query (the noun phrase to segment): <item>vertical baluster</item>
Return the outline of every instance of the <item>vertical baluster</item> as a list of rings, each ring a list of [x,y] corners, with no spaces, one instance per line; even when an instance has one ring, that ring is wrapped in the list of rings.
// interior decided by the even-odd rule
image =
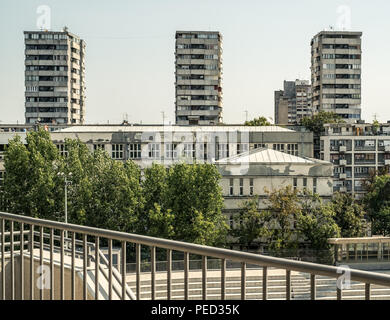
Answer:
[[[225,300],[226,298],[226,259],[221,259],[221,300]]]
[[[99,276],[100,260],[99,249],[100,251],[99,241],[99,237],[96,237],[95,240],[95,300],[99,300]]]
[[[141,300],[140,287],[140,281],[141,263],[141,246],[138,242],[136,245],[136,295],[138,300]]]
[[[156,281],[155,277],[156,269],[156,248],[157,247],[154,246],[150,247],[151,253],[151,300],[155,300],[156,296],[155,289]]]
[[[14,225],[14,221],[11,221],[10,232],[10,244],[11,266],[11,300],[14,300],[15,298],[15,283],[14,264],[14,236],[13,231]]]
[[[286,300],[291,300],[291,270],[286,270]]]
[[[72,256],[71,261],[72,259],[71,268],[71,299],[74,300],[75,300],[75,248],[76,238],[76,234],[77,233],[73,232],[72,239],[72,245],[71,243],[72,249]]]
[[[341,289],[337,287],[337,300],[342,300],[342,290]]]
[[[245,300],[246,298],[246,264],[247,263],[243,262],[241,264],[241,300]]]
[[[172,267],[172,250],[168,249],[167,252],[167,299],[170,300],[171,300],[172,296],[171,291],[171,285]]]
[[[262,296],[263,300],[267,300],[268,284],[268,269],[265,265],[263,268],[263,275],[262,280],[263,288],[263,292]]]
[[[184,300],[188,300],[189,298],[189,256],[188,252],[185,252],[184,255]]]
[[[20,300],[24,300],[24,223],[20,223]]]
[[[122,244],[122,300],[126,300],[126,241],[123,241]]]
[[[35,279],[34,278],[34,225],[30,225],[30,300],[34,300]]]
[[[43,266],[43,228],[44,227],[40,226],[40,249],[39,247],[40,253],[40,263],[41,269]],[[43,300],[44,298],[43,278],[41,275],[40,280],[40,300]]]
[[[87,235],[85,234],[83,234],[83,299],[86,300],[88,299],[87,294],[87,262],[87,253],[88,255],[87,248]]]
[[[2,295],[2,299],[4,300],[6,299],[5,292],[5,220],[3,219],[1,219],[1,249],[2,255],[1,253],[2,275],[2,285],[1,289]]]
[[[54,231],[51,227],[50,232],[50,300],[54,300]]]
[[[311,295],[311,300],[315,300],[316,298],[316,276],[315,274],[311,274],[310,277],[310,283],[311,291],[310,289]]]
[[[112,239],[109,239],[108,243],[109,247],[108,246],[109,266],[109,300],[112,300],[112,267],[113,263],[112,262]]]
[[[65,295],[64,290],[65,292],[64,285],[64,230],[60,230],[60,264],[61,262],[60,271],[60,300],[65,300]]]
[[[366,283],[365,286],[365,300],[370,300],[371,296],[370,291],[371,287],[370,283]]]
[[[202,256],[202,298],[203,300],[207,300],[207,258],[206,256]]]

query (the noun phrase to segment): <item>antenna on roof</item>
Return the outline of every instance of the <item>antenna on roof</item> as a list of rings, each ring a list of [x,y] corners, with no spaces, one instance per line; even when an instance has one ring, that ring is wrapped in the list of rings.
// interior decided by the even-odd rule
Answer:
[[[68,27],[66,26],[63,27],[63,32],[68,32]]]

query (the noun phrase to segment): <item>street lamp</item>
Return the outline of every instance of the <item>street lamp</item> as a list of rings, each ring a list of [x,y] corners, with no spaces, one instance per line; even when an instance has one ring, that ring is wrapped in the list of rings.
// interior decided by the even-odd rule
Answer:
[[[72,184],[72,181],[67,179],[72,177],[72,173],[70,172],[67,174],[66,174],[63,172],[58,172],[57,176],[64,177],[65,187],[65,221],[66,225],[68,223],[67,206],[67,187]],[[65,231],[65,235],[66,239],[68,237],[67,232],[68,231]]]

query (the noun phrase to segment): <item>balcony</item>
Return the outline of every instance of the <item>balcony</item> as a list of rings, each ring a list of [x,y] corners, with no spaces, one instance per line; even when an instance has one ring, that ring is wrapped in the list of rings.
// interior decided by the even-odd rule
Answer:
[[[352,269],[348,270],[353,289],[337,289],[336,284],[340,274],[340,269],[334,266],[323,265],[250,253],[119,232],[40,219],[0,212],[0,260],[1,298],[9,300],[39,299],[74,300],[82,299],[86,300],[183,299],[283,299],[289,300],[312,299],[353,298],[357,291],[362,291],[366,300],[378,296],[390,299],[390,276]],[[38,265],[44,267],[49,276],[46,283],[40,281],[44,275],[35,270]],[[178,265],[172,260],[173,252],[181,254],[183,258]],[[189,260],[190,254],[200,257],[199,261]],[[163,252],[167,258],[162,261],[157,260]],[[116,253],[118,258],[116,264],[113,257]],[[256,285],[251,277],[257,277]],[[134,263],[126,264],[131,258]],[[106,249],[101,248],[102,244],[107,245]],[[385,286],[380,291],[377,286]]]

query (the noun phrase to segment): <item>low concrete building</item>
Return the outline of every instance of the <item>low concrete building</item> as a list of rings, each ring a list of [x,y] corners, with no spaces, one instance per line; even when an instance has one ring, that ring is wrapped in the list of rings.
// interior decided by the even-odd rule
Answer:
[[[271,190],[276,190],[290,185],[292,188],[301,190],[306,189],[318,194],[325,201],[331,198],[333,191],[332,175],[333,168],[332,163],[307,157],[299,157],[274,150],[265,148],[258,148],[245,153],[216,161],[218,169],[222,176],[221,185],[223,189],[223,194],[225,198],[226,213],[232,222],[234,214],[239,212],[244,202],[249,199],[255,196],[259,196],[259,208],[266,208],[268,205],[266,200],[267,196],[265,189]]]

